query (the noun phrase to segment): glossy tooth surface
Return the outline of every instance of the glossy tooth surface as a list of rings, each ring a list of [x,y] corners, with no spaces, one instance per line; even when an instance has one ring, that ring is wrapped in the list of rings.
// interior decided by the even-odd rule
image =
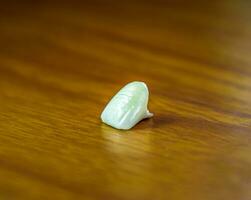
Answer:
[[[144,118],[149,118],[154,115],[148,111],[147,107],[149,94],[147,86],[144,82],[139,82],[135,81],[128,84],[121,89],[110,101],[105,108],[101,115],[101,118],[103,122],[115,128],[120,129],[124,129],[126,130],[131,128]]]

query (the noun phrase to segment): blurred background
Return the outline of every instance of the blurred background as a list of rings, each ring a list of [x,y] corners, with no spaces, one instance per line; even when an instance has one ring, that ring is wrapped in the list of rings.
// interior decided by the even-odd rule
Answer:
[[[119,1],[112,0],[56,1],[11,1],[0,2],[0,189],[0,199],[158,199],[225,199],[250,200],[251,169],[251,92],[251,2],[242,0],[202,1],[135,0]],[[135,80],[147,82],[150,92],[149,109],[155,114],[154,118],[142,122],[129,132],[121,132],[105,125],[100,122],[99,116],[109,99],[124,85]]]

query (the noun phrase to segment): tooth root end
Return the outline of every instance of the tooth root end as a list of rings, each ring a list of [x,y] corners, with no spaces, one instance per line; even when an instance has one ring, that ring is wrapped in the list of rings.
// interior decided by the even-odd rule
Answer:
[[[149,118],[153,117],[154,114],[149,112],[148,109],[146,113],[146,118]]]

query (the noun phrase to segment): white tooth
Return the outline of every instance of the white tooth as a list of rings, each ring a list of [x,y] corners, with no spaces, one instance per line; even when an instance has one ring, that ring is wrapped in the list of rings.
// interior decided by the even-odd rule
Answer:
[[[101,115],[101,118],[103,122],[115,128],[120,129],[124,129],[126,130],[131,128],[144,118],[149,118],[153,116],[153,114],[149,112],[147,108],[149,92],[147,87],[144,82],[139,82],[135,81],[128,84],[121,89],[110,101],[105,108]]]

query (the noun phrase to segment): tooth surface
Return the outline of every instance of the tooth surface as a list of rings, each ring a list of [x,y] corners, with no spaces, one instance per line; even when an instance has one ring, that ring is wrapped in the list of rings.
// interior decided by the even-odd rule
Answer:
[[[149,94],[148,89],[145,83],[136,81],[128,84],[121,89],[110,101],[105,108],[101,115],[101,118],[103,122],[115,128],[120,129],[124,129],[126,130],[131,128],[144,118],[149,118],[154,115],[148,111],[147,107]]]

